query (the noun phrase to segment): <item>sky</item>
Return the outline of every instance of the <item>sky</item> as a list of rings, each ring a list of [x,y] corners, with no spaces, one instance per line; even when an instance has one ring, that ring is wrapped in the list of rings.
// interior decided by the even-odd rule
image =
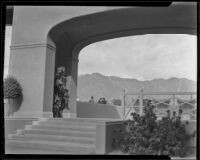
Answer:
[[[101,73],[108,76],[112,75],[121,77],[126,78],[132,78],[144,81],[145,80],[150,80],[160,78],[167,79],[172,77],[183,78],[187,78],[191,80],[196,80],[197,66],[197,37],[192,35],[176,34],[147,34],[149,35],[144,35],[124,37],[112,39],[100,42],[94,43],[86,47],[81,50],[79,58],[79,74],[83,74],[97,72]]]
[[[145,80],[150,80],[154,79],[161,78],[167,79],[173,77],[181,78],[185,78],[196,81],[197,63],[197,37],[192,35],[160,34],[149,34],[145,35],[133,36],[117,38],[94,43],[82,49],[80,53],[79,60],[79,64],[78,75],[89,74],[97,72],[109,76],[116,76],[126,78],[132,78],[144,81]],[[10,47],[12,27],[6,27],[5,51],[4,70],[4,78],[8,74],[8,70],[10,51]]]

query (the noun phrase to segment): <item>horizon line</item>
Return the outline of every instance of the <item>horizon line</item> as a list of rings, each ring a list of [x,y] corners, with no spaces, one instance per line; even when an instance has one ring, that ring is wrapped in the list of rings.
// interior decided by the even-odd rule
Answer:
[[[140,81],[149,81],[161,79],[162,80],[167,80],[175,78],[178,79],[186,79],[192,81],[197,82],[197,80],[190,79],[185,77],[174,77],[174,76],[167,78],[156,78],[144,80],[140,80],[136,78],[128,77],[124,77],[113,75],[106,75],[98,72],[94,72],[92,73],[78,74],[78,76],[90,75],[95,74],[99,74],[103,76],[110,77],[115,77],[123,79],[134,79]]]

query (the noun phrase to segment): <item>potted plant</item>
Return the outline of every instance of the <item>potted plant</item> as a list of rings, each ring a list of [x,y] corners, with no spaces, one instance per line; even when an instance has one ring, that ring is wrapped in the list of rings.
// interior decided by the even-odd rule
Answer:
[[[8,107],[7,109],[7,105],[5,109],[8,111],[6,111],[7,116],[12,116],[14,112],[18,111],[21,105],[23,97],[22,91],[22,87],[21,86],[17,80],[17,79],[12,76],[8,76],[8,77],[4,79],[4,99],[6,99],[8,103]]]

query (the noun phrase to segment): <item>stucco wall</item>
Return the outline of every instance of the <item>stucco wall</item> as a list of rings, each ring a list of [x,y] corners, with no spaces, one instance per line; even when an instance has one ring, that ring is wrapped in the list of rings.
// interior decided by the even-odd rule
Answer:
[[[95,103],[93,104],[86,102],[77,102],[77,117],[84,118],[106,118],[121,119],[122,117],[123,111],[121,106],[115,106],[107,104],[106,105],[102,104]]]
[[[50,29],[57,24],[58,24],[63,21],[79,16],[104,11],[110,8],[106,7],[88,7],[82,6],[77,9],[77,6],[24,6],[14,6],[13,24],[12,41],[12,45],[23,44],[42,43],[46,43],[47,35]]]
[[[112,121],[98,122],[96,126],[96,153],[99,154],[103,154],[111,152],[115,149],[114,142],[117,138],[118,140],[120,136],[120,132],[118,131],[124,131],[124,127],[123,122],[122,120]]]

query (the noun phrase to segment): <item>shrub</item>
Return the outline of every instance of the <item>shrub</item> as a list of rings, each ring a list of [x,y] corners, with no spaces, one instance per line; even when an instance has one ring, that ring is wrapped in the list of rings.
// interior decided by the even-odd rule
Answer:
[[[103,97],[101,97],[98,101],[98,103],[103,104],[107,104],[107,100]]]
[[[126,129],[123,140],[121,142],[120,147],[122,151],[127,153],[136,155],[140,154],[147,155],[162,155],[177,156],[181,156],[179,157],[185,156],[187,150],[186,143],[187,139],[194,135],[186,134],[185,126],[189,123],[183,124],[181,123],[181,119],[178,115],[171,118],[169,116],[165,117],[161,120],[157,121],[155,113],[153,111],[154,106],[149,102],[147,106],[144,109],[144,115],[140,116],[139,114],[133,113],[132,114],[133,119],[126,121],[125,126],[126,124]]]
[[[5,77],[4,84],[4,99],[18,98],[22,96],[22,88],[18,81],[14,78],[14,77],[10,76],[6,78]]]

